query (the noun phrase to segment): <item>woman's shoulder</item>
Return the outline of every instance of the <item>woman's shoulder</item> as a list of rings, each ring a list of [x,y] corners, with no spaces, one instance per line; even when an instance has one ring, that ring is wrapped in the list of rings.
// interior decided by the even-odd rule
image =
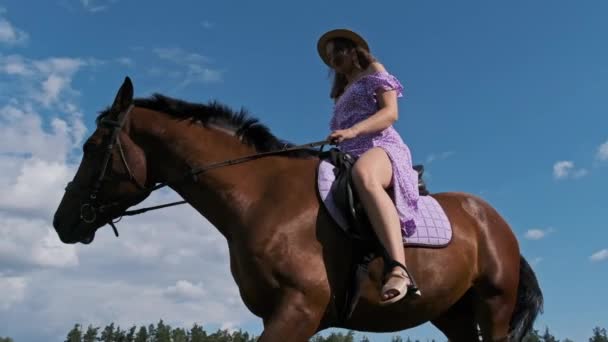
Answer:
[[[370,64],[369,68],[369,73],[388,73],[388,72],[384,65],[379,62],[375,61],[371,63]]]
[[[378,62],[372,62],[368,67],[365,72],[363,77],[361,78],[375,79],[379,79],[394,78],[394,77],[387,69],[384,65]]]
[[[385,90],[397,90],[398,96],[401,97],[402,93],[403,87],[398,79],[394,75],[390,74],[386,68],[380,63],[376,62],[370,64],[370,71],[366,78],[367,78],[367,82],[366,82],[370,92],[375,92],[380,89]]]

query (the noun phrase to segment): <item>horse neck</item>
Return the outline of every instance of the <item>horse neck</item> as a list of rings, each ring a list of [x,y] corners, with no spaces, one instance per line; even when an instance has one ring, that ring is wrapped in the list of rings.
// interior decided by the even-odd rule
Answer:
[[[197,168],[255,153],[253,148],[242,143],[228,131],[206,127],[192,123],[188,120],[178,120],[161,113],[138,108],[134,113],[132,121],[133,133],[139,136],[141,141],[145,141],[144,151],[146,155],[150,178],[160,182],[170,179],[178,179],[189,172],[192,168]],[[229,240],[237,231],[246,228],[247,215],[251,215],[251,207],[258,199],[270,180],[262,170],[268,170],[270,161],[261,159],[235,165],[222,167],[204,172],[193,179],[187,180],[181,184],[170,185],[172,189],[204,216]]]

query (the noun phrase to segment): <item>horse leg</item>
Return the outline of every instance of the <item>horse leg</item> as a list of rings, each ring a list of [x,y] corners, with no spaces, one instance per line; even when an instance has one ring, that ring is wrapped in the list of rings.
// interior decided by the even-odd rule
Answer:
[[[502,341],[509,342],[510,323],[517,301],[517,289],[518,277],[509,277],[499,282],[494,280],[491,284],[478,285],[476,289],[480,299],[476,304],[475,309],[481,332],[484,341],[488,341],[497,342]],[[517,274],[516,270],[504,274]]]
[[[264,330],[258,341],[263,342],[285,341],[306,342],[318,331],[323,314],[323,309],[316,307],[309,302],[301,292],[293,292],[284,296],[280,303],[275,309],[269,317],[264,319]]]
[[[431,321],[431,323],[444,333],[450,342],[464,342],[479,341],[479,333],[475,316],[473,301],[473,292],[470,290],[456,303],[446,312],[436,319]]]
[[[498,342],[501,341],[508,342],[511,317],[515,306],[516,299],[515,295],[505,294],[501,294],[492,297],[484,298],[478,304],[476,310],[482,336],[484,341]]]

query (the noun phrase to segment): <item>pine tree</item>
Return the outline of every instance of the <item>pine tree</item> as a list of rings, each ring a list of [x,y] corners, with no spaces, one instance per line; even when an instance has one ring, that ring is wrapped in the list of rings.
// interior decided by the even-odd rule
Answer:
[[[216,332],[209,336],[208,340],[215,342],[231,342],[231,337],[228,331],[229,330],[223,329],[224,330],[218,329]]]
[[[102,342],[114,342],[113,340],[114,336],[114,332],[115,328],[114,327],[114,323],[111,323],[111,324],[105,327],[101,334],[101,336],[99,340]]]
[[[0,342],[14,342],[14,340],[12,338],[8,337],[0,337]]]
[[[350,331],[345,334],[341,333],[332,333],[326,338],[324,338],[320,335],[317,336],[310,341],[329,342],[354,342],[354,331]]]
[[[255,342],[255,340],[253,336],[249,337],[249,333],[243,331],[239,329],[239,331],[237,331],[233,332],[231,338],[231,342]]]
[[[137,327],[136,326],[132,326],[129,331],[126,337],[126,341],[129,342],[135,342],[135,337],[137,329]]]
[[[115,331],[113,335],[113,342],[126,342],[126,331],[121,330],[120,326],[118,326]]]
[[[367,336],[363,336],[360,342],[371,342]]]
[[[149,336],[148,330],[147,330],[145,326],[141,326],[135,337],[135,342],[148,342]]]
[[[393,338],[392,336],[391,342],[403,342],[403,338],[399,336],[394,336]]]
[[[545,332],[542,337],[543,342],[559,342],[552,334],[551,335],[547,326]]]
[[[207,335],[203,328],[200,326],[196,324],[194,324],[189,333],[189,336],[190,342],[206,342],[207,340]]]
[[[74,328],[68,332],[65,342],[82,342],[82,332],[80,326],[80,324],[75,324]]]
[[[533,329],[533,331],[528,333],[525,337],[524,336],[523,342],[541,342],[541,339],[536,329]]]
[[[156,334],[156,330],[155,325],[151,324],[149,324],[148,329],[148,333],[149,339],[150,341],[154,341],[154,337]]]
[[[593,335],[589,340],[589,342],[608,342],[608,339],[607,332],[605,328],[595,327],[593,330]]]
[[[97,336],[99,328],[100,327],[95,327],[95,328],[91,325],[89,325],[85,334],[83,337],[83,342],[94,342],[98,341]]]
[[[165,324],[162,319],[157,323],[156,329],[153,340],[155,342],[171,342],[171,328],[170,326]]]
[[[175,328],[175,329],[171,331],[171,341],[174,342],[188,342],[188,339],[187,334],[185,330],[180,328]]]

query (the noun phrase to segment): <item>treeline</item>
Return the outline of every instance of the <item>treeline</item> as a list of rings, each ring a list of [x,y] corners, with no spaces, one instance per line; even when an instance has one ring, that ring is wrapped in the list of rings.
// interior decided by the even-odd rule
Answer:
[[[561,340],[552,335],[547,326],[542,334],[537,330],[535,330],[524,338],[522,342],[575,342],[568,338]],[[593,334],[588,340],[588,342],[608,342],[608,338],[606,329],[598,327],[593,328]]]
[[[68,333],[64,342],[255,342],[259,337],[240,330],[236,331],[229,331],[225,329],[219,329],[211,334],[205,331],[202,326],[195,324],[190,329],[174,328],[160,320],[156,325],[151,324],[147,326],[133,326],[125,330],[113,323],[102,328],[89,325],[85,330],[80,324],[76,324]],[[367,335],[357,339],[353,330],[346,333],[332,333],[326,336],[316,335],[309,342],[371,342]],[[553,335],[546,327],[543,333],[535,330],[524,338],[523,342],[575,342],[567,338],[560,340]],[[607,332],[605,328],[597,327],[593,329],[592,335],[586,342],[608,342]],[[413,340],[409,338],[404,339],[398,335],[391,338],[391,342],[440,342],[433,340]],[[0,342],[20,342],[7,337],[0,337]]]

